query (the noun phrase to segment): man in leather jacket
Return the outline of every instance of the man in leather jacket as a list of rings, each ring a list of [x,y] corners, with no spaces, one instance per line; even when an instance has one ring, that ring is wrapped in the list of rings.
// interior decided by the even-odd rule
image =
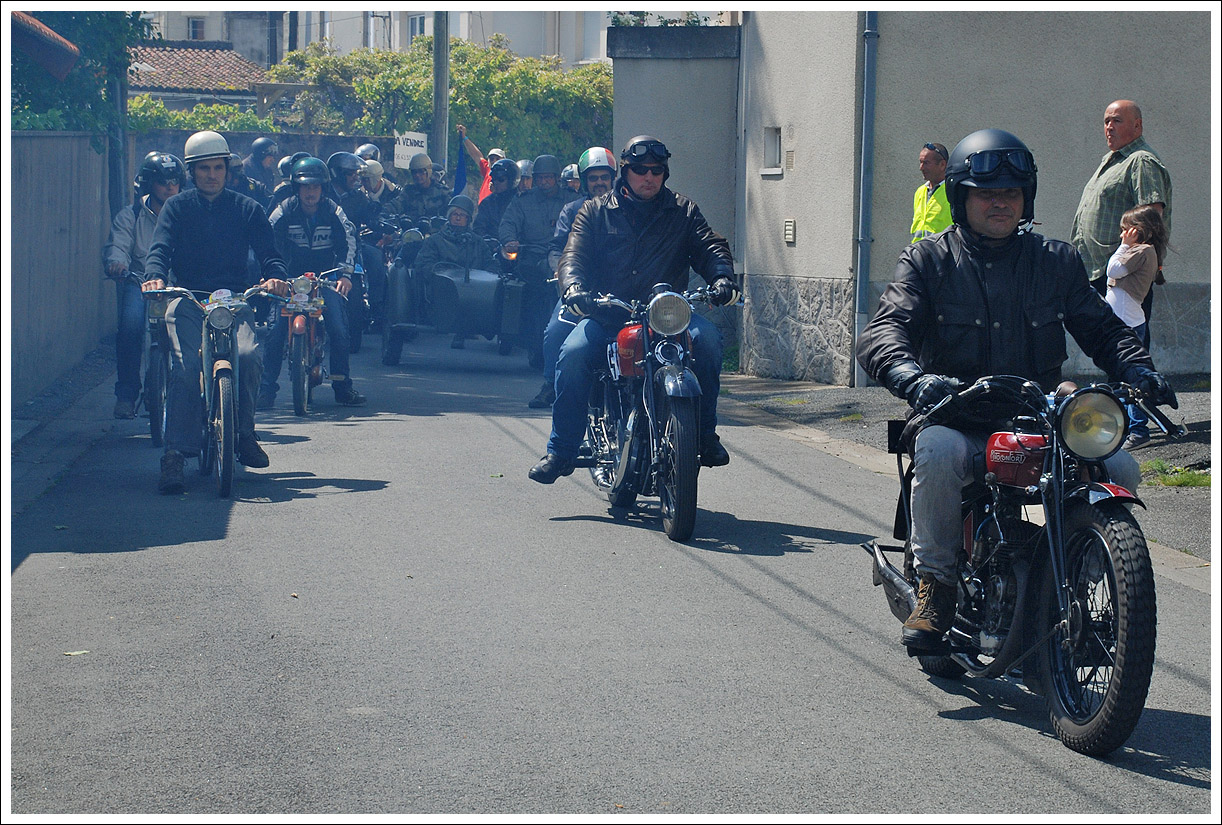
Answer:
[[[354,227],[359,258],[364,270],[363,291],[368,300],[372,316],[376,325],[384,318],[384,299],[386,292],[387,272],[382,247],[361,238],[362,229],[377,229],[380,225],[381,205],[369,198],[360,184],[360,176],[365,164],[358,156],[348,152],[337,152],[328,157],[327,165],[331,178],[331,192],[325,194],[340,207]],[[363,334],[365,330],[351,329],[350,334],[355,337]],[[352,300],[362,300],[359,289],[354,291]],[[380,235],[375,230],[372,241],[381,240]]]
[[[446,213],[447,223],[441,230],[430,235],[425,239],[412,265],[414,277],[425,279],[423,283],[431,285],[434,266],[439,263],[450,263],[467,270],[482,270],[495,273],[499,271],[499,262],[485,239],[473,232],[470,227],[472,214],[476,208],[471,199],[464,195],[456,195],[450,201]],[[466,336],[459,318],[459,327],[452,340],[451,347],[462,350]]]
[[[565,306],[581,319],[562,345],[556,369],[556,397],[552,411],[553,424],[546,455],[529,471],[532,480],[549,484],[573,472],[575,458],[584,436],[587,403],[595,369],[616,330],[605,328],[590,316],[595,295],[609,293],[628,301],[646,300],[656,283],[668,283],[681,290],[686,284],[690,266],[716,288],[716,304],[732,303],[739,295],[733,276],[733,260],[727,241],[710,228],[696,204],[666,187],[670,153],[659,139],[643,134],[630,140],[621,155],[620,171],[611,192],[586,202],[577,213],[557,271]],[[723,466],[730,460],[716,433],[716,410],[722,354],[721,336],[714,324],[693,313],[691,327],[694,372],[701,388],[700,459],[704,466]]]
[[[987,374],[1011,374],[1034,380],[1046,393],[1057,388],[1066,356],[1066,330],[1105,373],[1153,392],[1156,402],[1176,405],[1174,394],[1135,335],[1089,285],[1082,261],[1072,245],[1031,233],[1037,177],[1034,160],[1024,143],[1008,132],[988,128],[966,136],[949,156],[946,181],[953,224],[947,231],[909,246],[900,256],[894,281],[885,289],[878,311],[858,339],[857,358],[869,375],[921,413],[967,383]],[[953,622],[956,606],[957,548],[963,543],[960,510],[962,488],[971,482],[975,457],[983,453],[986,434],[938,425],[922,428],[913,441],[912,527],[910,540],[920,581],[917,606],[904,625],[901,642],[913,649],[936,649]],[[1141,479],[1137,463],[1121,451],[1105,462],[1114,480],[1132,491]]]

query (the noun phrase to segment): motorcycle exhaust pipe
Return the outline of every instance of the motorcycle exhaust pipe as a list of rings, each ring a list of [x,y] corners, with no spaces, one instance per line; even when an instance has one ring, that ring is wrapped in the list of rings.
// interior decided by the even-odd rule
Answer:
[[[902,622],[907,620],[917,606],[917,593],[904,577],[900,570],[896,569],[885,557],[884,550],[903,552],[903,547],[882,546],[876,539],[861,545],[873,559],[874,574],[873,579],[875,586],[882,584],[887,597],[889,606],[894,616]]]

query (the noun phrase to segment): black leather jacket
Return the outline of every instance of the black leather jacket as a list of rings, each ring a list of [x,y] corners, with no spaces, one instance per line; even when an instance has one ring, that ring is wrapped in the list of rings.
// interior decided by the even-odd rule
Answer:
[[[653,202],[643,203],[631,200],[618,190],[585,202],[575,216],[569,238],[559,263],[558,275],[562,295],[574,283],[583,291],[613,294],[625,300],[645,300],[656,283],[669,283],[676,289],[683,289],[687,284],[690,266],[710,283],[721,277],[733,279],[733,258],[727,241],[711,229],[695,203],[663,186]]]
[[[1048,393],[1062,380],[1061,367],[1067,357],[1065,331],[1070,333],[1086,355],[1111,377],[1122,378],[1135,365],[1153,369],[1152,360],[1135,335],[1089,285],[1081,258],[1072,245],[1028,232],[1018,234],[1002,249],[981,245],[976,235],[956,225],[936,236],[910,245],[900,256],[894,280],[884,291],[878,311],[858,338],[857,359],[870,376],[886,386],[890,369],[914,360],[925,372],[952,376],[968,382],[989,374],[1014,374],[1033,380]]]

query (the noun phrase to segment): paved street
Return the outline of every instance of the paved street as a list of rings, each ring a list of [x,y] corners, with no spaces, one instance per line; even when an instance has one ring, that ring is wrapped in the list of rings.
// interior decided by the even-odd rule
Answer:
[[[13,446],[10,597],[11,809],[14,813],[352,813],[775,814],[943,812],[1208,814],[1211,802],[1211,570],[1197,559],[1155,547],[1160,637],[1153,683],[1141,722],[1125,748],[1103,761],[1076,755],[1053,738],[1042,701],[1015,682],[929,678],[907,656],[860,542],[889,531],[896,487],[892,458],[735,401],[731,377],[720,428],[732,464],[700,474],[700,509],[692,541],[675,545],[662,534],[654,498],[626,515],[612,514],[584,470],[544,488],[525,476],[543,451],[551,418],[525,406],[540,382],[520,352],[503,358],[484,340],[451,351],[448,337],[425,335],[408,345],[400,368],[380,366],[373,336],[353,359],[353,375],[371,402],[362,409],[339,408],[323,386],[308,420],[294,417],[285,380],[276,410],[258,417],[270,468],[238,472],[233,500],[223,501],[190,460],[186,495],[157,496],[157,457],[143,420],[114,422],[108,382]]]

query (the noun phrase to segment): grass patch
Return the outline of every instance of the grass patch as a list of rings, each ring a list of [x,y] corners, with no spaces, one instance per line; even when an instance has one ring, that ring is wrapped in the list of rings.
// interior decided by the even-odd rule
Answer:
[[[738,373],[740,369],[739,345],[736,343],[728,346],[723,349],[723,354],[722,373]]]
[[[768,399],[767,403],[778,405],[803,405],[809,403],[809,399],[803,398],[774,398]]]
[[[1211,475],[1207,472],[1174,466],[1162,459],[1154,459],[1140,464],[1143,479],[1146,483],[1164,486],[1187,487],[1211,487]]]
[[[839,421],[844,422],[854,422],[863,420],[863,414],[856,412],[845,415],[839,418]]]

